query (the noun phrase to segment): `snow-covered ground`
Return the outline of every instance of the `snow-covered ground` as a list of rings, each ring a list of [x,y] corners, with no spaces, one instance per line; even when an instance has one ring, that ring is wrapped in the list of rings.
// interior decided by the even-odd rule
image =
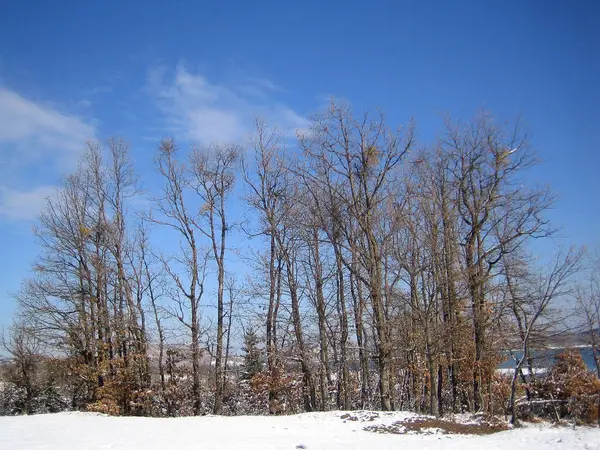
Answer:
[[[49,415],[0,417],[0,449],[13,450],[80,450],[84,449],[97,450],[119,449],[140,450],[174,449],[178,450],[219,449],[304,449],[311,450],[392,449],[415,450],[440,449],[512,449],[600,449],[600,430],[596,428],[551,427],[547,425],[538,425],[481,436],[438,434],[390,434],[365,431],[364,426],[387,425],[416,417],[408,413],[350,413],[352,418],[341,419],[342,412],[327,412],[278,417],[217,417],[211,416],[188,418],[162,419],[125,417],[110,417],[88,413],[62,413]]]
[[[496,369],[496,373],[498,373],[504,375],[508,375],[512,376],[514,373],[514,367],[510,367],[512,368],[500,368]],[[545,367],[541,367],[537,368],[533,368],[535,369],[533,371],[535,375],[541,375],[546,374],[549,370],[549,368]],[[529,368],[524,366],[521,370],[524,375],[529,375]]]

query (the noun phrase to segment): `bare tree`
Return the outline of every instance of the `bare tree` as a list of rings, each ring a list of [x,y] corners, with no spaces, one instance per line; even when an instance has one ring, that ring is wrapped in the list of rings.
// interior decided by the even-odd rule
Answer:
[[[175,231],[179,238],[182,251],[182,255],[163,259],[163,268],[175,284],[178,293],[174,297],[174,306],[171,310],[176,318],[190,331],[191,340],[192,375],[193,379],[192,390],[194,406],[194,413],[198,415],[201,411],[200,386],[200,302],[204,292],[208,258],[207,252],[202,249],[198,241],[198,234],[201,233],[197,217],[189,211],[185,198],[184,190],[189,187],[189,181],[188,174],[184,165],[177,161],[176,156],[177,149],[174,140],[166,139],[161,141],[156,162],[157,171],[164,180],[162,196],[155,200],[156,213],[151,215],[150,220],[157,224],[165,226]],[[175,269],[175,264],[182,268],[185,278]]]
[[[576,293],[576,316],[582,322],[580,326],[586,342],[590,348],[594,362],[597,378],[600,379],[600,253],[596,252],[592,257],[589,265],[587,278],[585,277],[582,285],[578,286]],[[600,426],[600,400],[599,398],[598,409],[598,423]]]
[[[487,299],[490,279],[498,273],[496,269],[504,256],[513,252],[524,244],[528,238],[548,236],[551,232],[543,213],[551,205],[552,197],[546,189],[527,189],[521,186],[519,177],[522,172],[536,162],[528,151],[527,137],[517,125],[513,131],[508,133],[495,125],[490,117],[482,116],[465,125],[456,125],[449,122],[447,135],[444,144],[452,160],[451,172],[459,193],[458,210],[462,223],[459,236],[460,244],[463,250],[464,267],[471,305],[474,334],[475,352],[473,376],[473,409],[478,410],[484,405],[481,390],[483,373],[490,370],[485,368],[486,328],[490,323],[487,311]]]
[[[22,320],[13,322],[7,333],[0,334],[0,345],[7,353],[10,363],[10,368],[8,372],[8,380],[16,386],[24,391],[25,397],[23,400],[23,414],[30,414],[34,412],[34,401],[38,394],[41,388],[38,383],[38,374],[40,367],[43,345],[41,341],[33,329],[29,327]]]
[[[223,365],[224,369],[223,374],[222,381],[224,388],[226,387],[228,366],[231,347],[232,329],[234,317],[234,311],[237,307],[237,301],[242,294],[242,290],[237,283],[237,279],[234,275],[230,274],[225,277],[225,288],[227,292],[228,300],[227,310],[225,313],[226,322],[225,329],[225,340],[224,361]]]
[[[124,325],[133,344],[132,348],[135,353],[134,358],[138,367],[141,386],[149,386],[149,369],[145,313],[142,302],[144,288],[140,274],[136,267],[133,240],[127,229],[127,206],[126,202],[140,192],[137,186],[137,175],[128,154],[128,146],[123,140],[113,138],[108,141],[111,163],[106,172],[106,184],[105,193],[110,219],[106,218],[110,236],[110,243],[109,250],[112,255],[116,269],[117,288],[120,297],[125,299],[125,308],[127,317],[123,317]],[[127,345],[123,343],[123,352],[125,363],[129,365],[129,359],[127,353]],[[137,293],[134,293],[134,283],[137,284]]]
[[[166,388],[164,363],[165,357],[165,331],[162,319],[162,309],[158,302],[164,295],[164,288],[165,280],[160,270],[156,268],[157,259],[152,252],[150,243],[148,230],[143,222],[139,228],[136,243],[139,248],[138,256],[139,262],[138,276],[140,279],[140,286],[146,296],[148,297],[158,336],[158,366],[160,381],[160,385],[163,392]]]
[[[279,157],[282,143],[281,136],[273,129],[268,129],[264,122],[256,120],[256,132],[251,143],[254,155],[254,161],[242,159],[242,173],[247,188],[246,203],[259,214],[259,231],[255,234],[267,236],[268,242],[268,259],[267,263],[268,279],[268,295],[267,312],[265,320],[266,336],[267,368],[272,375],[276,372],[278,363],[277,359],[276,334],[278,303],[278,281],[280,272],[277,268],[278,250],[276,231],[280,221],[281,195],[285,186],[285,169]],[[269,389],[269,409],[272,414],[276,411],[275,404],[277,400],[275,390]]]
[[[300,309],[300,291],[299,256],[301,244],[294,223],[298,223],[299,219],[295,201],[299,195],[297,189],[291,184],[287,184],[286,189],[281,192],[282,196],[281,200],[283,208],[282,218],[275,230],[276,243],[285,271],[285,281],[291,304],[291,317],[297,349],[297,353],[303,376],[303,388],[304,410],[313,411],[316,407],[316,394],[311,367],[310,354],[305,338],[305,334]]]
[[[530,356],[529,348],[531,340],[549,327],[547,315],[552,303],[571,294],[575,290],[569,280],[579,271],[582,253],[572,248],[567,252],[557,254],[547,269],[529,269],[526,262],[519,258],[505,258],[503,274],[506,281],[509,307],[512,313],[517,335],[520,341],[520,356],[513,355],[515,362],[515,367],[511,381],[511,392],[509,402],[509,408],[511,415],[511,423],[517,426],[516,395],[517,380],[525,362]],[[530,376],[532,370],[530,366]]]
[[[127,145],[121,140],[113,139],[108,142],[109,151],[106,160],[100,143],[90,142],[76,172],[65,178],[63,187],[48,200],[35,231],[41,245],[42,251],[36,263],[34,277],[26,283],[17,297],[20,314],[33,324],[38,337],[51,342],[68,357],[73,377],[87,393],[83,396],[85,403],[103,399],[97,396],[105,396],[108,384],[116,393],[110,396],[121,412],[128,413],[132,391],[148,382],[146,338],[143,311],[141,299],[134,297],[135,272],[126,207],[128,199],[135,193],[135,173],[127,155]],[[138,384],[121,384],[119,377],[128,376],[135,371],[139,372]],[[118,364],[123,364],[126,372],[115,369]],[[130,353],[134,353],[135,364],[131,364]]]
[[[240,149],[235,146],[214,146],[202,150],[196,149],[192,156],[191,162],[192,182],[194,189],[202,201],[201,212],[208,224],[208,230],[200,229],[210,240],[213,257],[217,265],[217,328],[215,362],[215,400],[213,408],[213,413],[218,415],[221,411],[223,399],[223,370],[222,366],[225,311],[224,306],[226,237],[232,226],[227,222],[226,203],[234,186],[235,180],[234,172]]]
[[[373,324],[376,331],[377,360],[379,372],[379,391],[382,410],[393,410],[393,401],[391,389],[391,346],[388,329],[384,294],[382,238],[378,233],[377,222],[380,218],[387,188],[394,182],[396,170],[413,144],[412,126],[403,137],[388,130],[382,115],[375,119],[370,119],[366,113],[362,118],[354,118],[349,108],[332,103],[330,108],[324,116],[316,118],[311,135],[302,143],[306,154],[328,168],[340,182],[347,186],[347,195],[342,198],[357,226],[358,232],[358,242],[354,249],[359,251],[360,271],[347,261],[346,265],[368,288],[371,308],[373,312]]]
[[[342,206],[338,197],[341,186],[335,186],[336,181],[328,169],[317,161],[309,158],[296,165],[293,169],[301,181],[306,192],[304,203],[305,213],[305,238],[309,252],[306,263],[314,283],[311,289],[315,291],[313,296],[318,319],[321,368],[321,398],[326,399],[325,383],[331,384],[328,350],[328,340],[333,342],[333,352],[337,360],[337,406],[342,409],[349,409],[349,385],[348,348],[349,334],[346,292],[346,272],[344,264],[344,239],[343,230],[346,224],[340,210]],[[335,310],[338,316],[339,326],[338,335],[327,336],[327,330],[333,326],[326,321],[325,278],[322,255],[327,249],[320,249],[326,245],[330,246],[335,260],[334,290],[336,299]]]
[[[499,126],[487,115],[462,123],[448,122],[444,136],[433,146],[415,152],[413,126],[390,131],[382,114],[355,115],[348,106],[333,102],[327,110],[312,118],[310,130],[295,141],[258,121],[247,152],[233,145],[212,145],[181,156],[173,139],[161,140],[154,165],[162,186],[144,220],[132,213],[132,202],[140,190],[126,142],[118,138],[89,144],[77,170],[65,178],[62,188],[49,198],[35,231],[42,250],[32,274],[17,296],[20,315],[35,338],[53,345],[68,365],[69,380],[79,394],[73,405],[121,414],[138,413],[146,388],[152,384],[149,349],[158,343],[158,373],[169,416],[179,413],[179,395],[191,386],[194,415],[208,408],[221,414],[235,394],[227,383],[237,375],[228,370],[236,340],[235,324],[262,331],[260,337],[252,333],[252,389],[266,389],[270,413],[331,408],[352,408],[411,409],[440,415],[465,409],[497,414],[501,402],[493,401],[493,372],[504,343],[519,347],[509,403],[516,424],[515,395],[538,339],[550,324],[552,301],[571,293],[570,279],[577,270],[579,255],[576,251],[558,255],[550,268],[526,259],[531,239],[553,234],[544,213],[553,201],[548,189],[528,188],[523,173],[535,163],[522,129]],[[240,158],[248,214],[242,228],[249,240],[245,261],[254,269],[242,293],[230,271],[237,196],[235,182]],[[598,277],[577,291],[580,317],[589,337],[600,378]],[[211,268],[214,268],[216,318],[202,313]],[[169,345],[170,326],[183,333],[190,348],[183,365],[183,353]],[[153,223],[165,246],[161,255],[144,221]],[[264,337],[267,369],[256,354]],[[201,367],[204,344],[214,363]],[[214,386],[214,404],[206,406],[204,399]],[[185,384],[175,380],[185,372]]]

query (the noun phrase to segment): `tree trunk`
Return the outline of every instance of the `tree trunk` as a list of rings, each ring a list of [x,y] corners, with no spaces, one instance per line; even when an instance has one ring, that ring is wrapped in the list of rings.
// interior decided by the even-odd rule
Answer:
[[[323,290],[323,272],[320,259],[319,237],[317,228],[313,226],[312,241],[314,256],[313,268],[314,273],[316,301],[319,335],[319,353],[321,368],[320,372],[321,410],[328,410],[328,388],[331,382],[331,378],[328,357],[328,342],[326,318],[325,302]]]

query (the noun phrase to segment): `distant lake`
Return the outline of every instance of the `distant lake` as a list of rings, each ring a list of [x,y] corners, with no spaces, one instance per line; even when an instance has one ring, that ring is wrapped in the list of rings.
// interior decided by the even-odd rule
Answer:
[[[534,367],[541,368],[553,366],[556,360],[556,356],[566,350],[566,348],[550,348],[552,349],[536,350],[531,352],[534,359]],[[593,352],[591,347],[573,348],[581,354],[582,358],[589,370],[594,371],[596,370],[593,356]],[[498,369],[513,369],[517,366],[511,355],[510,351],[504,352],[506,359],[503,363],[498,366]],[[517,358],[521,358],[523,352],[515,351],[513,353]]]

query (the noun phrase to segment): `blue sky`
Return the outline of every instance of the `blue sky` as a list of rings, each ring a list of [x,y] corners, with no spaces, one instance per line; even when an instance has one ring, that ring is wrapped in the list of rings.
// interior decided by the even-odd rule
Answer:
[[[151,165],[157,139],[172,134],[184,142],[243,138],[251,128],[255,113],[283,128],[292,129],[306,125],[305,116],[319,109],[331,95],[346,99],[358,110],[381,107],[392,123],[402,124],[414,116],[421,143],[434,139],[444,115],[467,118],[483,107],[506,121],[521,115],[531,132],[532,141],[544,164],[530,174],[532,182],[550,183],[560,197],[550,217],[562,228],[560,242],[592,245],[598,242],[600,142],[600,3],[593,1],[418,2],[414,1],[195,2],[123,1],[86,2],[7,0],[0,5],[0,325],[8,323],[14,304],[8,294],[17,290],[37,252],[30,228],[45,199],[59,182],[60,175],[72,169],[86,139],[121,135],[130,141],[137,167],[152,189]]]

